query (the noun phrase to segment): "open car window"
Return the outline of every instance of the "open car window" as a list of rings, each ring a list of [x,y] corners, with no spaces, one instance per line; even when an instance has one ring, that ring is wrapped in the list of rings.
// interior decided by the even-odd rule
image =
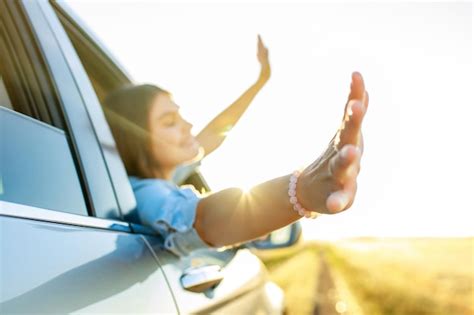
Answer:
[[[128,73],[125,66],[120,64],[119,62],[81,18],[69,7],[67,1],[59,1],[51,2],[75,49],[78,55],[97,96],[101,103],[110,92],[127,84],[133,83],[133,79]],[[207,183],[197,169],[187,170],[187,176],[181,178],[177,184],[190,184],[200,191],[205,192],[210,190]]]
[[[122,86],[132,82],[132,78],[96,36],[73,10],[68,5],[66,1],[55,1],[50,3],[52,4],[76,51],[100,101],[102,101],[107,94],[116,89]]]

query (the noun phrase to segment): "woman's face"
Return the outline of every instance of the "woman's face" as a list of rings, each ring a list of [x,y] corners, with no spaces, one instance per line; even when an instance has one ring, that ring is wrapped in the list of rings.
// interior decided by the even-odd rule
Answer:
[[[200,146],[198,142],[191,133],[192,124],[183,119],[179,112],[179,108],[168,94],[163,93],[159,93],[155,98],[151,107],[148,119],[150,134],[151,132],[151,145],[153,157],[159,163],[160,167],[167,170],[172,169],[185,162],[191,160],[198,155]]]

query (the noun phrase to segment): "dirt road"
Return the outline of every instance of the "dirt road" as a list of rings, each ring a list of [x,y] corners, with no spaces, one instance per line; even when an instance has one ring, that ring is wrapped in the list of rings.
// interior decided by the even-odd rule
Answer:
[[[316,302],[317,300],[313,313],[315,315],[341,315],[336,309],[336,305],[338,301],[337,297],[337,293],[335,283],[330,271],[328,264],[325,257],[324,258],[324,253],[320,253],[320,265],[320,272],[318,278],[318,284]]]
[[[320,253],[320,269],[317,281],[316,303],[313,312],[314,315],[363,315],[363,313],[349,288],[342,277],[334,270],[332,270],[325,256],[323,250]]]

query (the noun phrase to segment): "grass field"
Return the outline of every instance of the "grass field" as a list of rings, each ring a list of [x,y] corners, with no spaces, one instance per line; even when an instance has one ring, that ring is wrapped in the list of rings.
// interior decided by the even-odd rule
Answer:
[[[370,315],[411,315],[438,314],[469,315],[474,314],[474,238],[468,239],[353,239],[330,243],[307,243],[280,253],[275,258],[268,255],[264,258],[270,273],[270,277],[286,291],[288,314],[311,314],[314,305],[320,261],[319,253],[323,251],[331,269],[335,276],[342,278],[350,293],[355,299],[363,314]],[[353,313],[349,308],[344,314]]]

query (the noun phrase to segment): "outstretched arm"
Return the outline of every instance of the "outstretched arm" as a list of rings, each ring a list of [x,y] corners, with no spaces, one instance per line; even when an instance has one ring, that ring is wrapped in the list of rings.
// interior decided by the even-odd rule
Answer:
[[[336,136],[330,143],[326,151],[300,174],[296,190],[296,194],[299,201],[306,209],[322,213],[332,214],[343,211],[350,207],[355,197],[357,176],[359,172],[362,149],[362,136],[361,131],[362,121],[368,107],[368,98],[362,77],[359,73],[353,73],[352,78],[351,90],[344,114],[341,126]],[[290,174],[258,185],[247,193],[235,188],[224,190],[210,195],[199,202],[194,227],[203,240],[214,246],[221,246],[235,244],[253,239],[298,220],[300,216],[293,209],[289,200],[288,189]]]
[[[271,72],[271,70],[268,58],[268,50],[264,45],[259,35],[258,38],[258,44],[257,55],[261,68],[260,74],[258,80],[245,91],[240,97],[208,123],[206,126],[196,137],[205,151],[205,155],[209,154],[219,147],[225,139],[228,131],[235,125],[246,110],[254,98],[269,79]]]

